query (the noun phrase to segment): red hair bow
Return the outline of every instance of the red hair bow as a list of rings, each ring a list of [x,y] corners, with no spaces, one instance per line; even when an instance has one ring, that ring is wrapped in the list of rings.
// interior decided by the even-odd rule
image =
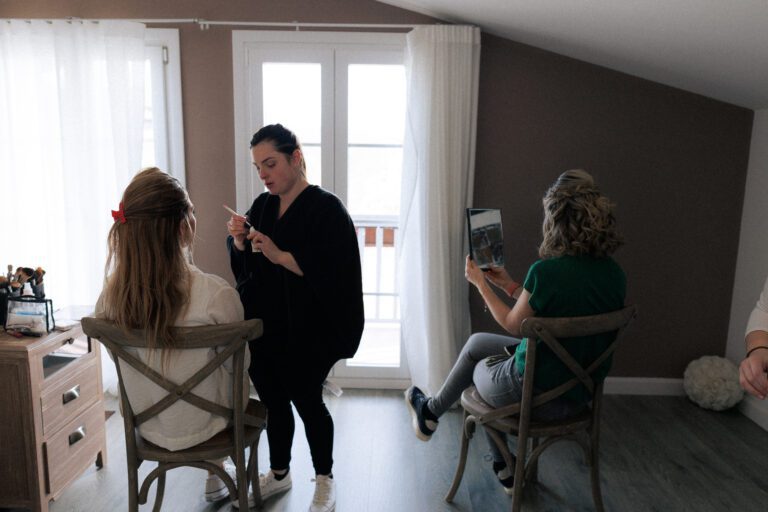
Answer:
[[[123,204],[124,203],[120,202],[118,211],[112,210],[111,213],[113,218],[116,222],[120,222],[121,224],[125,224],[127,221],[125,215]]]

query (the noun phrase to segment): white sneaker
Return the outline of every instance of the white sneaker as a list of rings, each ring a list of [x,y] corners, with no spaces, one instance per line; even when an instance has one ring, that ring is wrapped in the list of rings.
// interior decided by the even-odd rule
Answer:
[[[225,498],[229,495],[229,491],[223,480],[218,476],[214,474],[209,474],[206,480],[204,497],[207,502],[214,502]],[[234,465],[225,465],[224,468],[227,473],[236,484],[236,471]]]
[[[261,496],[263,500],[264,500],[278,493],[289,490],[292,486],[291,475],[290,470],[283,479],[277,480],[273,471],[271,470],[265,475],[260,475],[259,479]]]
[[[289,490],[292,485],[290,470],[282,480],[277,480],[274,473],[270,470],[266,475],[262,474],[259,475],[260,492],[262,500],[265,500],[278,493]],[[249,492],[248,499],[248,504],[249,508],[253,508],[255,506],[255,502],[252,493]],[[232,504],[234,508],[239,508],[239,504],[237,500],[233,500]]]
[[[334,478],[324,475],[317,475],[315,479],[313,479],[316,483],[313,499],[308,512],[333,512],[335,508],[336,495]]]

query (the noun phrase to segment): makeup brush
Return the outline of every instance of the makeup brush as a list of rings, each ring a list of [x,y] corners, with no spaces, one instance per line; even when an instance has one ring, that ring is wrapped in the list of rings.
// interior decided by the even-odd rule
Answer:
[[[223,208],[233,215],[240,217],[244,217],[229,207],[227,205],[223,204]],[[250,230],[251,226],[246,219],[244,222],[244,226],[246,230]]]
[[[223,205],[224,209],[231,213],[232,214],[239,217],[243,217],[242,216],[232,209],[226,205]],[[247,221],[244,221],[244,226],[247,230],[251,232],[255,232],[255,230]],[[253,244],[253,240],[251,243],[254,252],[258,253],[262,252],[261,249],[256,248]]]

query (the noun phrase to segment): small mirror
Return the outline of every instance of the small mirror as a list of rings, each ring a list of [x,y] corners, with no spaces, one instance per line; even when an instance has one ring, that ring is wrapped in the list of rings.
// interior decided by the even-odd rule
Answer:
[[[500,209],[485,209],[467,208],[467,216],[470,256],[480,268],[485,269],[492,267],[504,267],[503,237],[501,214]]]

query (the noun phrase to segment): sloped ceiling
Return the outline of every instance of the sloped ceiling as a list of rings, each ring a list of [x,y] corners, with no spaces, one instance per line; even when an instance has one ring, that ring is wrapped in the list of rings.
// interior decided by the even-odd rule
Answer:
[[[720,100],[752,109],[768,108],[768,0],[404,0],[382,0],[387,4],[418,12],[451,22],[478,25],[485,32]]]

